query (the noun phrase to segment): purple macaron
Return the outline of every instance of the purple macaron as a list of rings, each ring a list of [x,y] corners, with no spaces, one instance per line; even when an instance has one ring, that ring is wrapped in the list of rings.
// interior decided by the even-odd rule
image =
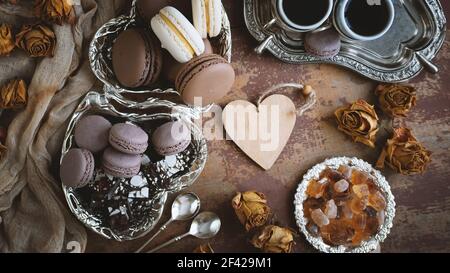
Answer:
[[[79,148],[83,148],[95,153],[99,152],[105,149],[108,145],[109,132],[112,126],[112,125],[108,120],[101,116],[97,115],[91,115],[81,119],[76,126],[74,134],[75,141]]]
[[[109,136],[109,142],[113,148],[121,152],[134,155],[141,154],[145,152],[148,146],[148,136],[146,132],[139,127],[135,125],[126,123],[120,123],[116,124],[111,128]]]
[[[102,160],[103,168],[105,173],[115,177],[124,178],[131,178],[139,173],[142,159],[140,155],[136,155],[126,154],[118,151],[110,147],[104,151]]]
[[[325,59],[334,57],[338,54],[341,48],[341,41],[339,33],[335,29],[331,28],[317,33],[311,32],[306,35],[304,45],[305,49],[308,53]]]
[[[94,158],[93,154],[89,151],[85,149],[70,149],[66,154],[62,160],[60,167],[60,177],[63,184],[69,187],[76,188],[80,188],[85,186],[92,180],[95,166]]]
[[[183,122],[179,121],[175,121],[166,123],[156,129],[152,136],[152,140],[154,148],[160,155],[167,156],[177,154],[184,151],[188,147],[191,142],[191,132],[187,126]]]

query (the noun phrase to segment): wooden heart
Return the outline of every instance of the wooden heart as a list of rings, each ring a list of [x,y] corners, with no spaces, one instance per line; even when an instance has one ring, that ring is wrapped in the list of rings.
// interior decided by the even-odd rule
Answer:
[[[225,129],[228,135],[236,144],[240,149],[265,170],[269,170],[274,164],[287,144],[296,122],[296,108],[292,100],[286,96],[277,94],[268,97],[260,103],[259,107],[245,100],[239,100],[229,103],[224,109],[222,117]]]

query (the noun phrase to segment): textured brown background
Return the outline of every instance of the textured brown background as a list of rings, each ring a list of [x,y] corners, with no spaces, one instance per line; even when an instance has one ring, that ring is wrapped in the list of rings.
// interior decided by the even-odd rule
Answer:
[[[272,85],[283,82],[305,82],[314,86],[318,92],[319,102],[315,109],[299,119],[289,142],[275,166],[269,171],[262,170],[242,153],[232,142],[220,141],[209,143],[209,157],[205,170],[194,186],[189,189],[201,196],[203,209],[217,212],[222,219],[223,228],[217,237],[209,241],[217,252],[255,252],[229,204],[236,191],[257,190],[265,193],[281,225],[285,225],[297,230],[293,215],[293,196],[298,184],[307,169],[329,157],[338,156],[356,156],[374,164],[388,135],[386,129],[378,136],[377,149],[373,150],[363,145],[354,143],[336,129],[332,114],[336,108],[360,98],[376,103],[373,91],[376,83],[344,69],[330,65],[291,65],[282,63],[268,54],[261,56],[254,54],[253,49],[257,44],[247,31],[243,21],[242,1],[224,1],[233,27],[233,57],[237,80],[232,92],[224,102],[239,99],[257,100],[259,94]],[[423,73],[410,82],[418,89],[419,100],[417,106],[405,121],[397,121],[411,127],[416,135],[433,153],[433,161],[425,175],[410,177],[401,176],[389,170],[383,172],[390,183],[397,202],[397,213],[391,233],[382,246],[383,252],[450,252],[450,91],[450,37],[448,37],[436,61],[442,71],[437,75]],[[121,243],[106,240],[90,232],[88,243],[88,252],[127,252],[135,250],[143,240]],[[164,249],[165,252],[190,252],[203,241],[189,238]],[[188,223],[175,223],[153,243],[152,247],[176,235],[183,233],[188,229]],[[314,251],[301,235],[296,239],[296,252],[310,252]],[[443,4],[447,15],[450,19],[450,1],[443,0]],[[389,128],[387,118],[382,116],[384,128]],[[161,221],[166,221],[169,217],[167,210]]]

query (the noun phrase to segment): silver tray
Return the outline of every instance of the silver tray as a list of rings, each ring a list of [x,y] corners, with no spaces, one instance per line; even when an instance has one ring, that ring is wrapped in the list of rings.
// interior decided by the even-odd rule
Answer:
[[[146,96],[171,95],[180,96],[179,92],[169,86],[162,88],[159,86],[151,90],[140,89],[134,90],[130,90],[121,86],[118,82],[115,76],[112,68],[111,53],[112,45],[120,32],[138,24],[136,16],[135,4],[137,0],[133,0],[130,14],[120,16],[111,20],[102,26],[96,33],[90,45],[89,52],[90,65],[92,70],[98,79],[104,83],[107,96],[113,96],[120,99],[126,99],[123,95],[130,94],[145,94]],[[211,39],[211,43],[216,46],[217,52],[231,63],[232,47],[231,26],[224,7],[223,9],[222,26],[222,30],[219,36]],[[147,28],[151,31],[150,27]]]
[[[62,149],[62,158],[72,148],[76,147],[73,139],[74,129],[77,123],[84,115],[99,114],[110,118],[144,125],[149,122],[163,122],[173,119],[181,120],[192,127],[192,143],[188,153],[184,152],[174,157],[167,157],[151,165],[151,169],[147,169],[148,163],[143,163],[139,175],[151,188],[151,199],[144,209],[147,214],[138,220],[138,224],[131,226],[126,230],[114,230],[107,222],[106,218],[93,213],[86,205],[86,197],[82,197],[84,188],[78,189],[62,186],[68,205],[73,214],[86,226],[95,232],[107,238],[121,241],[135,239],[144,235],[151,230],[160,219],[168,193],[177,192],[191,185],[201,173],[207,160],[207,144],[201,130],[191,119],[189,108],[166,101],[152,100],[137,105],[135,102],[123,100],[113,102],[114,97],[107,99],[105,95],[92,91],[86,95],[75,111],[70,120],[65,136]],[[130,179],[107,178],[114,184],[130,183]],[[104,176],[100,168],[96,168],[96,176],[89,186],[95,185],[97,174]]]
[[[255,50],[260,54],[266,49],[277,58],[285,62],[297,64],[318,63],[329,63],[339,65],[355,71],[371,79],[382,82],[400,82],[408,80],[416,76],[425,68],[431,72],[438,73],[438,68],[431,62],[445,42],[446,19],[439,0],[393,0],[396,8],[396,17],[393,26],[388,33],[378,40],[367,42],[361,42],[343,39],[342,50],[337,56],[325,60],[313,56],[306,53],[303,44],[303,34],[285,32],[275,25],[267,25],[273,18],[270,7],[272,1],[264,0],[244,0],[244,14],[247,27],[252,36],[262,44]]]
[[[384,176],[379,171],[374,169],[370,164],[362,160],[356,158],[342,157],[335,157],[327,160],[311,168],[304,176],[297,189],[294,200],[294,211],[296,222],[300,229],[300,230],[305,236],[308,242],[321,252],[334,253],[343,253],[347,252],[356,253],[369,253],[375,250],[379,244],[383,242],[388,235],[393,224],[393,220],[395,216],[395,201],[389,185]],[[361,246],[354,248],[348,248],[344,246],[331,246],[325,243],[321,237],[316,237],[309,233],[306,227],[308,220],[304,216],[303,203],[307,198],[306,191],[310,181],[314,179],[318,179],[323,170],[327,168],[338,169],[340,165],[347,165],[368,173],[372,176],[375,183],[380,189],[386,200],[385,221],[376,235],[369,240],[362,243]]]

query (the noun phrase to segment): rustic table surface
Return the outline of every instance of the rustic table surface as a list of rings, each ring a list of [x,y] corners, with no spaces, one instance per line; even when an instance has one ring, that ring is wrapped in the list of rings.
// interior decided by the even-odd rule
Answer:
[[[198,194],[202,201],[202,209],[216,211],[222,220],[222,229],[217,237],[208,241],[217,252],[254,252],[242,227],[235,216],[230,201],[237,191],[256,190],[265,193],[280,225],[288,226],[298,231],[293,214],[293,197],[298,184],[305,172],[311,167],[327,158],[337,156],[356,156],[374,164],[389,133],[383,131],[378,138],[376,150],[357,144],[336,129],[333,113],[336,108],[360,98],[375,104],[376,98],[373,91],[377,83],[342,68],[330,65],[293,65],[282,63],[269,54],[257,56],[253,50],[257,43],[249,34],[244,23],[242,1],[224,1],[233,27],[233,64],[237,74],[237,79],[232,92],[224,102],[239,99],[246,99],[255,102],[259,94],[272,85],[284,82],[304,82],[314,86],[318,93],[319,101],[314,109],[298,119],[292,136],[280,158],[270,171],[264,171],[243,154],[232,141],[213,141],[208,144],[209,156],[204,172],[189,190]],[[424,175],[406,177],[387,170],[383,171],[390,184],[397,203],[397,212],[390,235],[382,245],[382,252],[450,252],[450,91],[450,34],[436,60],[441,70],[438,75],[423,73],[410,82],[418,89],[418,105],[404,122],[433,154],[433,161]],[[143,239],[122,243],[106,240],[93,233],[89,233],[87,252],[132,252],[145,240]],[[190,252],[198,245],[205,242],[198,239],[188,238],[162,250],[166,252]],[[188,230],[188,223],[175,223],[151,244],[156,245]],[[296,239],[295,252],[315,252],[301,234]],[[442,1],[447,17],[450,18],[450,1]],[[167,206],[161,222],[169,218]]]

